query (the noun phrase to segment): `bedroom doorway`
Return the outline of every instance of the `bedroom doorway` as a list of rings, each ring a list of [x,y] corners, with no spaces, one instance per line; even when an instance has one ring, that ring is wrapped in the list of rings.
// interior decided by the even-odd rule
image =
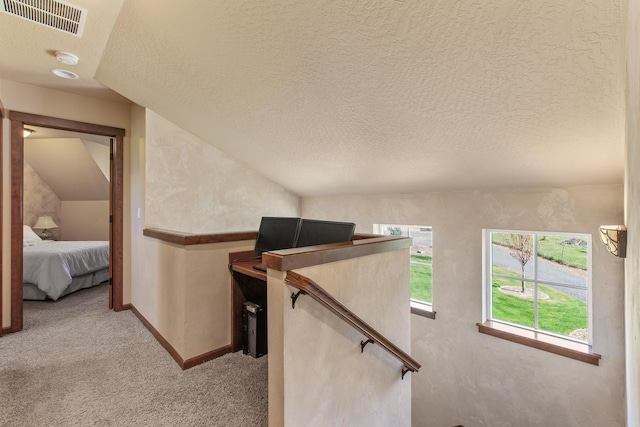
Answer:
[[[111,153],[109,189],[109,240],[110,244],[109,265],[109,307],[117,311],[124,310],[123,297],[123,201],[124,129],[18,112],[9,112],[11,124],[11,146],[10,150],[11,164],[11,312],[11,324],[9,332],[16,332],[23,329],[23,219],[24,163],[24,141],[23,130],[26,125],[85,134],[102,136],[111,138]]]

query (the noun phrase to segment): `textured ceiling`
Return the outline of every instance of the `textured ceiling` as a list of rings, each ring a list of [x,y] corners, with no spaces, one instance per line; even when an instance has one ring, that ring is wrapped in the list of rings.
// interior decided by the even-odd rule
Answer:
[[[425,191],[486,188],[622,183],[624,159],[624,13],[619,0],[583,0],[520,2],[509,0],[461,1],[325,0],[238,0],[161,2],[153,0],[125,0],[103,52],[99,42],[95,50],[102,55],[93,78],[132,101],[149,108],[299,195]],[[87,2],[90,13],[110,2]]]

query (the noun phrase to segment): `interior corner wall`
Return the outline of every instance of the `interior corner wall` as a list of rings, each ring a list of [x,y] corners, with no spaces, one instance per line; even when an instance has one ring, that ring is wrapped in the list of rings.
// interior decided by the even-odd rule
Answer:
[[[120,128],[125,129],[124,146],[128,148],[129,142],[130,105],[123,103],[78,95],[61,91],[0,79],[0,91],[3,105],[8,112],[15,111]],[[10,178],[10,121],[5,119],[4,123],[3,154],[3,204],[2,209],[3,227],[3,253],[2,276],[3,308],[3,326],[7,327],[10,323],[10,267],[11,263],[10,252],[10,229],[11,217]],[[131,220],[126,209],[123,217],[125,224]],[[124,174],[125,183],[127,182],[129,170],[125,169]],[[126,296],[128,283],[124,283],[124,291]],[[130,237],[125,234],[123,238],[127,242]],[[125,199],[125,209],[128,205]],[[125,152],[125,163],[127,154]]]
[[[124,301],[126,305],[132,303],[133,283],[139,284],[144,283],[144,275],[142,271],[144,259],[138,259],[135,254],[141,254],[142,247],[145,212],[144,210],[145,188],[144,164],[145,160],[145,137],[146,131],[145,108],[133,104],[130,113],[131,128],[130,145],[125,155],[124,170],[130,172],[125,175],[125,206],[124,211],[131,221],[124,221],[124,235],[125,233],[123,264],[123,281],[128,285],[124,287]]]
[[[57,225],[61,226],[61,202],[56,194],[29,164],[25,161],[24,170],[24,174],[23,217],[23,224],[34,226],[40,216],[50,215]],[[60,240],[61,236],[61,232],[60,228],[50,229],[53,240]],[[39,235],[43,230],[34,230]]]
[[[375,223],[424,225],[433,227],[433,304],[436,320],[411,314],[412,355],[423,367],[412,377],[412,423],[416,426],[505,426],[510,425],[625,426],[625,374],[624,327],[624,269],[622,260],[609,254],[597,237],[599,224],[621,224],[624,208],[622,184],[562,188],[524,189],[302,198],[302,216],[308,217],[355,221],[358,232],[372,232]],[[492,228],[583,233],[592,235],[593,351],[603,356],[599,367],[480,333],[475,323],[482,321],[483,267],[482,230]]]
[[[640,81],[638,77],[640,73],[640,0],[628,0],[627,46],[627,90],[626,121],[626,205],[625,220],[628,230],[628,240],[627,257],[625,263],[625,319],[626,341],[626,382],[627,426],[640,426],[640,262]]]
[[[189,233],[216,233],[257,230],[262,215],[298,216],[299,212],[299,198],[264,178],[205,142],[151,111],[136,106],[132,110],[131,176],[130,212],[131,216],[131,303],[183,357],[192,357],[193,353],[203,349],[193,344],[195,334],[212,335],[212,331],[221,325],[209,325],[207,331],[202,330],[203,326],[187,325],[191,316],[189,310],[200,310],[192,301],[205,293],[217,292],[221,296],[231,288],[227,268],[228,259],[209,247],[206,255],[209,260],[208,281],[197,280],[185,272],[188,267],[193,273],[193,262],[202,262],[200,247],[178,250],[174,245],[143,236],[143,228],[158,228]],[[219,307],[219,312],[230,312],[230,298],[223,297],[227,308]],[[251,248],[247,242],[233,242],[242,244],[241,249]],[[227,333],[230,329],[226,324],[222,327]]]

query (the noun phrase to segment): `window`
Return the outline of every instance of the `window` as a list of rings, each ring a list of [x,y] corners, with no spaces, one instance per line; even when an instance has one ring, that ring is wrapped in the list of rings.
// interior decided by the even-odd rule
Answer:
[[[590,342],[590,292],[591,236],[584,234],[569,234],[500,230],[489,230],[486,237],[485,268],[485,319],[533,331],[540,332],[567,340],[586,344]]]
[[[429,317],[433,317],[432,304],[432,228],[427,226],[379,224],[374,227],[374,232],[385,235],[400,236],[409,237],[413,239],[413,244],[410,251],[410,293],[412,312],[417,314],[421,314]]]

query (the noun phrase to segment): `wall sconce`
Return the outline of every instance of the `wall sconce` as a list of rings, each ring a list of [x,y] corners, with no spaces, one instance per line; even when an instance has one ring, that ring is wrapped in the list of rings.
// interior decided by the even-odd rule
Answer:
[[[23,128],[23,138],[29,137],[31,134],[35,132],[34,130],[27,128]]]
[[[58,227],[56,223],[53,220],[51,216],[42,216],[38,218],[36,223],[33,227],[33,229],[43,229],[42,233],[42,237],[46,240],[51,239],[52,234],[49,229]]]
[[[626,256],[627,230],[625,225],[604,225],[599,227],[601,241],[607,248],[611,254],[618,257],[625,258]]]

